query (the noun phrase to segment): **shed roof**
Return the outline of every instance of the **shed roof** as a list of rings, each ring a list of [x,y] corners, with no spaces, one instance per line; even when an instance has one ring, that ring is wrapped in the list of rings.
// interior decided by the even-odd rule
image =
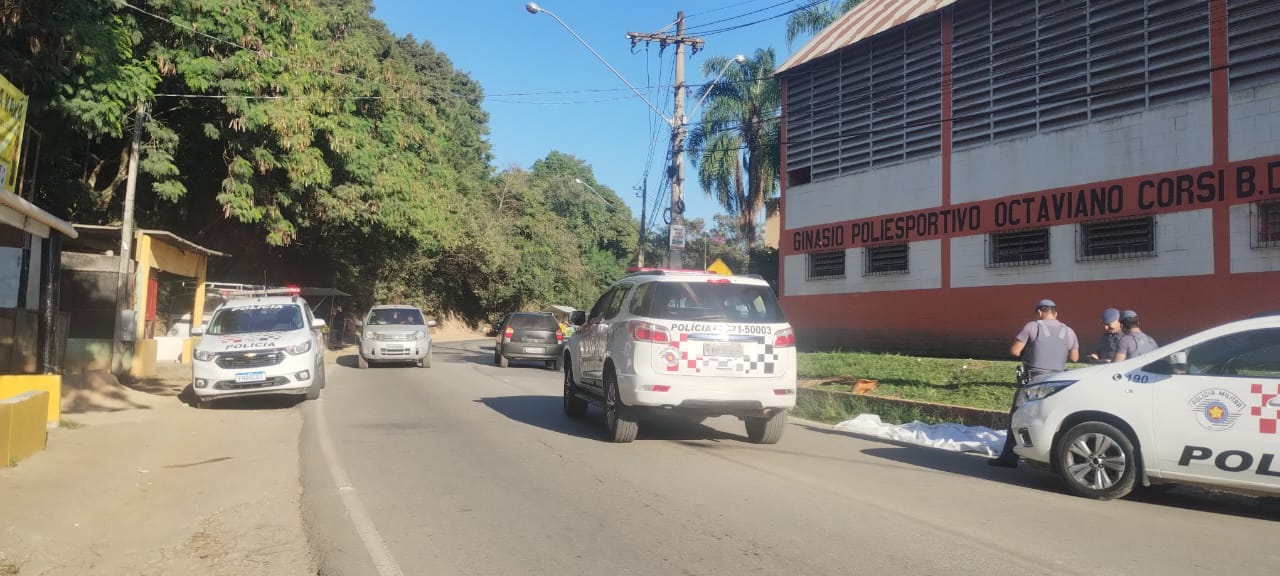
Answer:
[[[136,232],[159,238],[166,242],[184,250],[208,256],[228,257],[229,255],[199,245],[168,231],[149,229],[137,229]],[[81,240],[88,244],[94,241],[114,236],[112,240],[114,248],[118,249],[121,227],[112,225],[95,225],[75,224],[74,229],[82,234]]]
[[[779,74],[817,59],[860,41],[912,20],[940,10],[956,2],[956,0],[865,0],[825,29],[794,53],[775,70],[775,74]]]

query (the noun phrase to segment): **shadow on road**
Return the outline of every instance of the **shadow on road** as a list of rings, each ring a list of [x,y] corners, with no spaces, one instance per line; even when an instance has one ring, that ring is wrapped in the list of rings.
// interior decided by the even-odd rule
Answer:
[[[853,437],[871,442],[893,445],[892,447],[863,449],[863,454],[942,472],[966,475],[986,480],[1055,493],[1066,494],[1058,479],[1050,473],[1033,468],[1025,464],[1014,470],[987,466],[984,457],[935,449],[837,430],[806,425],[801,426],[815,432]],[[1147,504],[1267,520],[1280,520],[1280,498],[1259,498],[1231,493],[1213,491],[1189,486],[1166,486],[1147,488],[1139,486],[1126,499]]]
[[[393,368],[418,367],[416,362],[404,361],[388,361],[388,362],[369,363],[369,369]],[[356,354],[339,356],[336,360],[337,364],[344,367],[358,369],[358,358]]]
[[[602,414],[597,408],[591,408],[584,419],[571,419],[563,413],[562,398],[553,396],[502,396],[476,400],[510,419],[547,430],[576,437],[605,441],[605,434]],[[642,421],[638,440],[707,440],[716,441],[728,439],[745,441],[745,436],[739,437],[693,422],[672,417],[658,417]]]
[[[297,406],[306,400],[303,395],[264,395],[223,399],[214,401],[209,410],[239,410],[243,411],[289,409]],[[178,396],[178,399],[191,408],[197,408],[197,397],[189,383]]]

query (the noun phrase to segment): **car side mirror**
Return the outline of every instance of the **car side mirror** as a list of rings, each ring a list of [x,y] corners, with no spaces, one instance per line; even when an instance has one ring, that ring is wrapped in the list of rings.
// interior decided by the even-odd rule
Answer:
[[[437,322],[434,320],[428,320],[426,324],[429,327],[433,327],[437,326]]]
[[[198,337],[203,335],[204,331],[203,327],[199,326],[193,326],[189,332],[190,336],[194,337]]]
[[[1169,356],[1170,367],[1175,374],[1186,374],[1188,371],[1188,360],[1187,353],[1184,349],[1184,351],[1175,352]]]
[[[312,319],[311,328],[314,329],[319,329],[323,328],[326,324],[325,320],[318,318]]]
[[[573,311],[570,316],[569,323],[575,327],[579,327],[585,324],[587,320],[587,316],[585,311]]]

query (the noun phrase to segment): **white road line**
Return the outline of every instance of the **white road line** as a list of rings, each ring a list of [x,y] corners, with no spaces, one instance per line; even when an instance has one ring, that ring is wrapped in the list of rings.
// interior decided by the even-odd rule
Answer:
[[[325,403],[322,398],[316,401],[316,422],[321,449],[329,471],[353,526],[361,539],[380,576],[403,576],[403,572],[376,529],[355,489],[351,484],[345,470],[339,461],[328,431],[324,407]]]

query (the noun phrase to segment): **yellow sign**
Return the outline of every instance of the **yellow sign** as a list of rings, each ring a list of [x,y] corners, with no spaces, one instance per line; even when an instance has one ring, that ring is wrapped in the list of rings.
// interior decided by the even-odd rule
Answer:
[[[11,192],[16,192],[20,157],[28,100],[27,96],[2,76],[0,76],[0,187]]]
[[[706,268],[706,271],[721,275],[731,275],[733,274],[729,267],[724,263],[722,259],[718,258]]]

